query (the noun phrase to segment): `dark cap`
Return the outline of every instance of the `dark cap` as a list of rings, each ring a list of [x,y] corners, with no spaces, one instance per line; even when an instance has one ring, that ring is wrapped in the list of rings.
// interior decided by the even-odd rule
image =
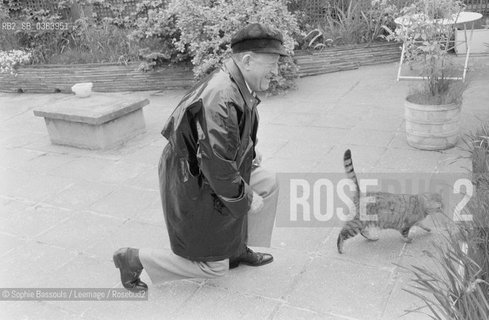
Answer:
[[[257,23],[253,23],[248,25],[237,32],[231,39],[231,46],[233,53],[237,53],[249,51],[260,53],[267,53],[278,54],[284,56],[288,55],[283,44],[283,37],[280,32],[266,25]]]

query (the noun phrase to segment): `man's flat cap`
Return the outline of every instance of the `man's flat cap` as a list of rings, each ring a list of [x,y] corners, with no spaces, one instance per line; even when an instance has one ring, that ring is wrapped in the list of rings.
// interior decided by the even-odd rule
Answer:
[[[284,56],[288,55],[283,44],[283,37],[280,32],[266,25],[257,23],[253,23],[239,30],[231,39],[231,46],[233,53],[237,53],[249,51],[260,53],[267,53],[278,54]]]

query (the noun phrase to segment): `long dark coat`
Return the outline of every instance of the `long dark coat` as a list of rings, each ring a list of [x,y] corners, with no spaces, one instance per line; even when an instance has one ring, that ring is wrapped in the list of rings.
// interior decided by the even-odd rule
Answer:
[[[200,261],[210,261],[221,260],[239,254],[246,244],[247,238],[247,215],[252,199],[252,192],[249,185],[258,124],[256,106],[260,101],[250,93],[240,71],[233,60],[227,60],[221,68],[196,85],[185,95],[168,120],[162,132],[169,142],[162,154],[159,166],[160,191],[166,223],[173,252],[178,255],[191,260]]]

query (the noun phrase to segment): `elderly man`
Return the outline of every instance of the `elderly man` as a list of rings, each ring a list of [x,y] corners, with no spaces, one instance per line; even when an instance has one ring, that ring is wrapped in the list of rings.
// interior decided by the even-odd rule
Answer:
[[[242,264],[261,266],[274,261],[270,254],[255,252],[248,248],[248,215],[275,216],[278,193],[278,187],[274,175],[260,167],[261,158],[255,151],[258,117],[256,107],[260,101],[254,93],[267,90],[272,76],[278,72],[278,60],[281,55],[286,55],[282,34],[262,24],[250,24],[236,33],[231,42],[232,58],[225,62],[221,68],[197,84],[183,98],[168,120],[162,132],[169,142],[163,151],[159,164],[160,191],[166,224],[173,254],[162,250],[123,248],[115,252],[113,258],[116,266],[120,271],[123,286],[131,291],[145,290],[148,286],[139,279],[144,267],[153,283],[184,278],[210,278],[225,275],[229,269]]]

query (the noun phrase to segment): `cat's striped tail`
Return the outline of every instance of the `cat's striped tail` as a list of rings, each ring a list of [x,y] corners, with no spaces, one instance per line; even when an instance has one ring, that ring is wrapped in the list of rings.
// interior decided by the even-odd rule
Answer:
[[[360,192],[359,184],[357,178],[356,174],[354,170],[353,164],[351,156],[351,152],[350,149],[347,149],[344,154],[344,166],[347,177],[353,181],[356,187],[356,195],[359,196]]]

